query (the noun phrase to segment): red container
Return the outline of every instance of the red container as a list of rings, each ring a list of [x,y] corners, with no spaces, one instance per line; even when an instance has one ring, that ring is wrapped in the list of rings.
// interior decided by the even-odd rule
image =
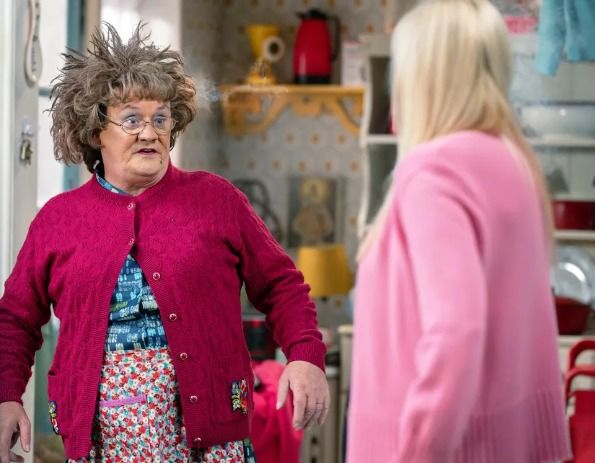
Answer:
[[[588,383],[578,384],[573,384],[575,379],[580,378],[591,380],[595,380],[595,364],[583,364],[577,365],[577,359],[582,352],[589,351],[595,351],[595,339],[582,339],[571,348],[569,355],[568,369],[565,375],[565,393],[567,409],[574,397],[574,414],[568,419],[573,454],[573,458],[565,463],[595,463],[595,389],[589,388]]]
[[[534,31],[537,25],[538,21],[536,17],[532,16],[505,16],[504,19],[507,26],[509,32],[513,34],[526,34]]]
[[[559,229],[586,230],[595,230],[595,201],[581,200],[554,200],[552,203],[553,216],[555,227]]]
[[[335,16],[330,16],[317,9],[312,9],[304,13],[297,13],[301,20],[297,33],[293,51],[293,66],[294,82],[298,84],[328,84],[331,80],[332,61],[337,57],[338,51],[340,28],[339,19]],[[334,24],[335,44],[334,51],[332,44],[328,24],[330,20]]]
[[[556,296],[555,301],[558,326],[559,334],[564,335],[573,335],[582,334],[585,330],[587,326],[589,318],[593,310],[591,307],[573,299],[559,296]]]

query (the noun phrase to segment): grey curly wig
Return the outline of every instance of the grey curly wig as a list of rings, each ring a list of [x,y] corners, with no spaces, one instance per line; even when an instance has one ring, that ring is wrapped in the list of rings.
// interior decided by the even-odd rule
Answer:
[[[52,120],[51,132],[54,142],[54,156],[68,164],[85,163],[91,173],[97,161],[101,161],[101,152],[93,141],[106,125],[107,107],[141,99],[169,102],[172,116],[176,123],[170,141],[173,148],[177,136],[193,119],[197,111],[196,88],[191,78],[184,73],[182,56],[168,47],[160,49],[148,41],[150,34],[142,35],[144,24],[139,23],[130,39],[125,45],[114,27],[104,22],[107,30],[104,34],[98,28],[92,36],[88,57],[71,50],[64,54],[65,63],[59,76],[54,79],[50,95]]]

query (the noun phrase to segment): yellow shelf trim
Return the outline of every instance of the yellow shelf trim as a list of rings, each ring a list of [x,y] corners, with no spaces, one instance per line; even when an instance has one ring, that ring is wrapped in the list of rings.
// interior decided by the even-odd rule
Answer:
[[[220,87],[222,102],[225,132],[234,135],[258,134],[267,130],[287,107],[291,107],[295,115],[303,117],[316,117],[325,111],[332,112],[345,129],[354,135],[359,135],[359,123],[362,113],[363,88],[331,85],[285,85],[263,86],[237,85],[225,85]],[[348,101],[352,105],[345,105]]]

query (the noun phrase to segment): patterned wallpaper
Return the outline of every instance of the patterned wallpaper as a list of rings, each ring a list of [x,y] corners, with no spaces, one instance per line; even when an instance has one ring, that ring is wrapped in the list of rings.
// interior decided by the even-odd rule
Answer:
[[[205,110],[183,137],[182,166],[189,169],[207,169],[218,173],[232,180],[251,178],[261,181],[267,188],[271,201],[270,207],[281,223],[283,231],[287,237],[289,214],[289,177],[296,175],[312,175],[342,179],[343,185],[341,224],[341,241],[345,244],[354,270],[354,256],[357,248],[356,221],[362,186],[362,154],[356,137],[345,130],[331,113],[315,118],[304,118],[293,115],[287,108],[272,126],[262,134],[236,137],[225,134],[222,129],[221,112],[217,101],[212,101],[210,110]],[[287,46],[286,55],[273,67],[280,82],[291,82],[291,50],[299,22],[296,12],[316,8],[340,17],[342,39],[356,39],[360,33],[380,33],[390,25],[394,4],[388,0],[183,0],[182,23],[182,42],[183,52],[192,75],[200,82],[209,84],[238,83],[242,81],[252,61],[245,30],[246,25],[261,22],[278,24],[280,33]],[[336,297],[318,302],[321,325],[333,327],[347,320],[345,297]],[[495,0],[499,7],[509,14],[520,14],[511,1]],[[334,70],[333,81],[338,82],[338,63]],[[206,86],[205,95],[212,94]]]
[[[190,170],[213,170],[220,155],[221,141],[223,136],[220,116],[217,110],[217,103],[214,99],[216,85],[219,81],[221,63],[219,50],[223,29],[223,11],[222,2],[218,0],[182,0],[181,29],[182,54],[185,60],[187,72],[192,76],[198,88],[201,104],[198,116],[188,128],[180,139],[181,153],[179,163],[180,167]]]
[[[294,115],[287,109],[267,132],[259,136],[233,137],[224,137],[219,172],[232,179],[240,177],[256,177],[263,181],[271,193],[273,210],[278,214],[287,236],[289,195],[288,178],[293,175],[318,175],[343,179],[342,218],[342,238],[352,256],[356,247],[355,228],[361,185],[361,156],[356,137],[345,130],[331,114],[324,114],[317,118],[301,118]],[[287,45],[287,50],[282,60],[274,65],[276,74],[280,82],[290,82],[292,78],[291,61],[291,51],[299,22],[296,12],[315,7],[340,18],[343,38],[356,38],[360,32],[381,32],[383,28],[383,16],[387,6],[387,0],[225,0],[224,5],[224,35],[227,39],[224,43],[222,73],[227,82],[241,82],[252,61],[244,28],[250,23],[269,22],[279,25],[281,36]],[[338,81],[337,65],[332,80]]]
[[[303,118],[295,116],[288,109],[263,135],[232,137],[222,133],[219,107],[215,102],[184,135],[182,165],[187,168],[206,168],[217,172],[232,180],[239,178],[256,178],[264,182],[272,199],[272,209],[286,227],[289,197],[287,183],[289,176],[297,174],[337,177],[342,179],[345,194],[342,203],[343,238],[352,256],[356,246],[355,225],[361,186],[361,156],[356,137],[345,130],[331,114],[324,114],[318,118]],[[316,7],[341,18],[343,37],[356,38],[360,32],[379,32],[383,30],[385,13],[390,9],[386,0],[252,0],[196,1],[188,0],[183,3],[183,52],[193,77],[203,82],[205,78],[216,84],[242,81],[252,59],[244,31],[246,24],[266,21],[278,24],[283,38],[288,45],[288,52],[275,69],[280,81],[289,81],[291,77],[291,46],[300,19],[294,13]]]
[[[245,26],[254,23],[273,23],[280,27],[280,35],[286,45],[286,53],[282,60],[274,65],[277,76],[281,82],[290,82],[292,78],[292,57],[291,52],[300,20],[296,13],[306,11],[311,8],[317,8],[330,15],[335,15],[339,17],[343,39],[356,39],[362,32],[377,33],[383,32],[385,18],[392,9],[391,0],[224,0],[225,10],[224,33],[225,40],[222,51],[223,73],[227,82],[238,82],[242,80],[250,66],[252,58],[246,37]],[[338,83],[338,73],[334,72],[333,80]],[[338,70],[337,62],[334,71]]]
[[[311,8],[318,8],[330,15],[335,15],[339,17],[341,24],[342,39],[354,40],[362,33],[378,33],[391,30],[395,9],[396,0],[223,0],[224,8],[224,18],[223,31],[225,40],[222,44],[221,57],[223,65],[223,72],[226,82],[241,82],[251,63],[251,57],[245,32],[245,26],[254,23],[272,23],[280,26],[280,34],[287,46],[287,52],[280,62],[275,64],[275,69],[281,82],[290,82],[292,78],[291,65],[291,52],[299,22],[296,12],[304,12]],[[491,0],[505,14],[520,15],[527,11],[525,7],[512,0]],[[338,72],[334,72],[334,82],[338,82]],[[334,71],[339,71],[336,63]]]

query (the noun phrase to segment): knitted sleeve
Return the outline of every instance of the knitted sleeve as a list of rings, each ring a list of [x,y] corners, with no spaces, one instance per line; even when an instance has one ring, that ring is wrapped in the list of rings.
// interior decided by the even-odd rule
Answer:
[[[433,172],[427,169],[412,176],[397,199],[399,219],[402,225],[413,273],[422,333],[415,350],[416,376],[407,393],[398,435],[398,461],[450,461],[451,456],[461,443],[470,418],[471,411],[479,395],[480,377],[486,332],[487,314],[486,279],[482,261],[475,214],[461,187],[443,172]]]
[[[245,284],[248,297],[255,307],[266,315],[267,326],[271,329],[275,340],[281,347],[288,361],[301,360],[310,362],[324,370],[324,357],[325,349],[320,332],[317,327],[316,308],[309,296],[309,287],[304,282],[302,274],[295,267],[292,260],[275,240],[264,223],[256,213],[243,193],[235,191],[237,206],[236,219],[241,246],[240,255],[240,272]]]
[[[43,257],[45,252],[39,225],[39,213],[32,223],[25,241],[18,255],[13,271],[5,283],[4,293],[0,301],[0,402],[13,401],[22,402],[22,397],[31,374],[35,351],[41,347],[42,340],[41,327],[50,319],[50,301],[47,290],[48,282],[47,260]]]

